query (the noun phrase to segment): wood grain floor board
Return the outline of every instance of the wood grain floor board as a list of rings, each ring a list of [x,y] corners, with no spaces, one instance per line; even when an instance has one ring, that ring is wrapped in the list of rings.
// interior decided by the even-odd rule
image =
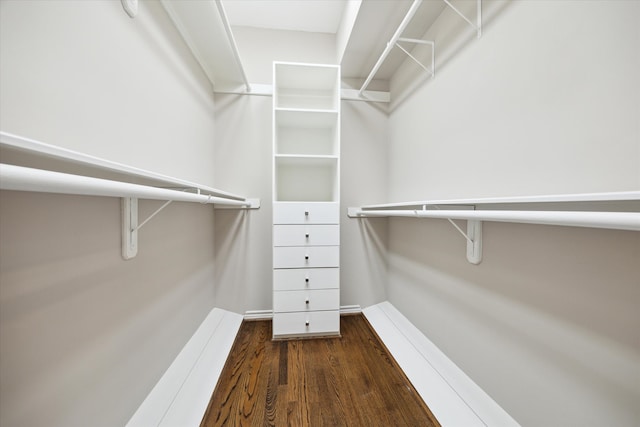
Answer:
[[[271,341],[271,321],[252,321],[243,323],[200,426],[368,426],[439,426],[437,421],[362,315],[341,317],[342,338],[330,338],[307,340]]]

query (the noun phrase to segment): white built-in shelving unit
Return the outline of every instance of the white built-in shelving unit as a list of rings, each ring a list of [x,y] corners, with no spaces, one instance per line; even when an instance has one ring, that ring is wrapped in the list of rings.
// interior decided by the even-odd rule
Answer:
[[[339,256],[340,142],[340,66],[274,62],[273,129],[273,339],[298,337],[339,335]]]

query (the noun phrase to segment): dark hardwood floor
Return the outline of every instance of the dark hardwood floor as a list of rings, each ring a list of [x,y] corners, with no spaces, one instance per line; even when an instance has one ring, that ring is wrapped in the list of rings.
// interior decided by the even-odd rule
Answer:
[[[439,426],[439,424],[362,315],[341,317],[341,338],[271,341],[271,321],[245,321],[242,325],[202,422],[201,426],[340,426]]]

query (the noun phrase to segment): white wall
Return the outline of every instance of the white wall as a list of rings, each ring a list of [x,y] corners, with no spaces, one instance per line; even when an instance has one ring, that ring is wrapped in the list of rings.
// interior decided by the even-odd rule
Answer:
[[[262,209],[244,214],[217,211],[216,216],[216,305],[241,313],[254,310],[272,310],[272,177],[272,97],[224,95],[218,94],[216,98],[216,182],[220,187],[239,193],[261,198]],[[369,305],[385,299],[386,267],[384,249],[386,242],[386,222],[379,222],[372,228],[362,228],[358,222],[347,220],[346,207],[383,199],[386,193],[387,147],[387,115],[379,106],[357,102],[342,102],[341,139],[341,210],[341,305]],[[335,37],[323,34],[267,30],[252,28],[234,27],[234,32],[250,83],[272,84],[272,61],[331,63],[335,61]]]
[[[0,80],[0,127],[4,131],[83,152],[107,159],[208,185],[214,185],[212,168],[214,128],[212,122],[214,110],[211,86],[158,2],[140,1],[138,17],[131,19],[125,14],[119,1],[28,1],[3,0],[0,4],[0,46],[2,53]]]
[[[640,57],[640,3],[620,1],[523,1],[510,3],[484,2],[488,15],[491,7],[501,10],[486,26],[480,41],[470,36],[454,57],[443,51],[444,62],[437,64],[436,78],[414,86],[414,93],[401,94],[408,81],[392,81],[393,97],[400,99],[390,117],[389,200],[394,201],[422,199],[632,190],[640,189]],[[484,259],[478,267],[465,262],[465,242],[446,221],[393,219],[389,221],[389,300],[422,330],[523,426],[611,425],[638,426],[640,393],[640,286],[640,233],[531,225],[484,223]],[[429,35],[453,46],[451,32],[466,28],[449,11]],[[405,67],[398,75],[398,80],[412,74]]]
[[[239,26],[234,26],[232,29],[243,65],[245,72],[250,83],[272,84],[272,61],[330,64],[336,64],[336,37],[331,34],[269,29]]]
[[[124,425],[214,304],[214,209],[196,204],[173,203],[140,230],[139,255],[126,263],[120,256],[120,199],[99,198],[2,191],[0,195],[0,422],[1,426],[105,426]],[[138,17],[132,21],[124,12],[119,1],[4,1],[0,2],[0,129],[157,172],[213,185],[214,102],[210,86],[158,2],[142,2]],[[162,202],[140,201],[140,218],[150,215]]]

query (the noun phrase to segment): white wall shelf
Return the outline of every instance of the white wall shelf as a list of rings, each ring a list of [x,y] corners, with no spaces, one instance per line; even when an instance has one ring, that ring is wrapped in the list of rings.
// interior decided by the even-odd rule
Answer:
[[[539,195],[531,196],[497,197],[480,198],[472,199],[467,198],[461,199],[441,199],[409,201],[380,204],[362,206],[362,210],[366,210],[407,207],[406,208],[421,206],[425,205],[430,206],[440,205],[459,206],[475,206],[495,204],[518,204],[541,203],[564,203],[587,202],[640,201],[640,191],[623,191],[619,192],[578,193],[570,194]]]
[[[260,208],[260,200],[247,198],[220,190],[187,181],[158,174],[52,145],[6,133],[0,131],[0,147],[7,156],[15,159],[15,152],[27,156],[17,157],[28,164],[34,162],[65,169],[69,164],[82,171],[83,175],[23,166],[16,164],[0,164],[0,189],[7,190],[109,197],[117,197],[122,199],[122,257],[127,260],[136,256],[138,249],[138,230],[173,201],[213,204],[234,208],[255,209]],[[137,200],[140,199],[163,200],[168,201],[144,221],[138,222]],[[99,175],[105,172],[115,174],[124,180],[105,179],[90,175]],[[155,183],[155,185],[143,185],[127,180],[142,180]],[[48,163],[52,158],[54,163]]]
[[[242,196],[204,185],[142,169],[57,146],[20,136],[0,131],[0,148],[3,152],[3,160],[5,150],[14,152],[18,152],[22,155],[27,156],[29,162],[36,160],[40,163],[47,158],[59,162],[55,166],[64,164],[65,166],[74,165],[82,167],[83,172],[89,174],[94,173],[94,177],[102,177],[97,172],[107,172],[117,174],[124,181],[136,183],[152,183],[157,186],[188,189],[200,194],[210,194],[215,196],[238,200],[245,200]]]
[[[482,258],[482,222],[486,221],[596,228],[635,231],[640,231],[640,191],[573,194],[470,199],[428,200],[371,205],[348,209],[348,216],[352,218],[385,217],[400,217],[446,219],[467,239],[467,258],[471,263],[478,264]],[[452,220],[468,220],[466,233]],[[441,210],[440,206],[449,207]]]
[[[161,0],[161,3],[196,60],[208,78],[214,90],[225,87],[242,87],[243,93],[251,92],[252,88],[247,79],[235,40],[221,0],[194,2]]]
[[[387,43],[385,48],[377,61],[368,75],[358,93],[359,96],[366,97],[365,92],[370,83],[375,77],[394,47],[398,48],[423,69],[431,78],[435,78],[435,41],[401,37],[422,5],[423,0],[414,0],[406,14],[393,35]],[[480,39],[482,32],[482,0],[476,0],[476,12],[475,23],[471,20],[448,0],[443,0],[447,7],[453,11],[476,31],[476,37]],[[416,44],[430,45],[431,59],[431,64],[430,69],[426,66],[410,52],[410,50],[402,46],[400,42]],[[430,8],[432,2],[424,2]],[[427,28],[423,30],[426,32]]]

